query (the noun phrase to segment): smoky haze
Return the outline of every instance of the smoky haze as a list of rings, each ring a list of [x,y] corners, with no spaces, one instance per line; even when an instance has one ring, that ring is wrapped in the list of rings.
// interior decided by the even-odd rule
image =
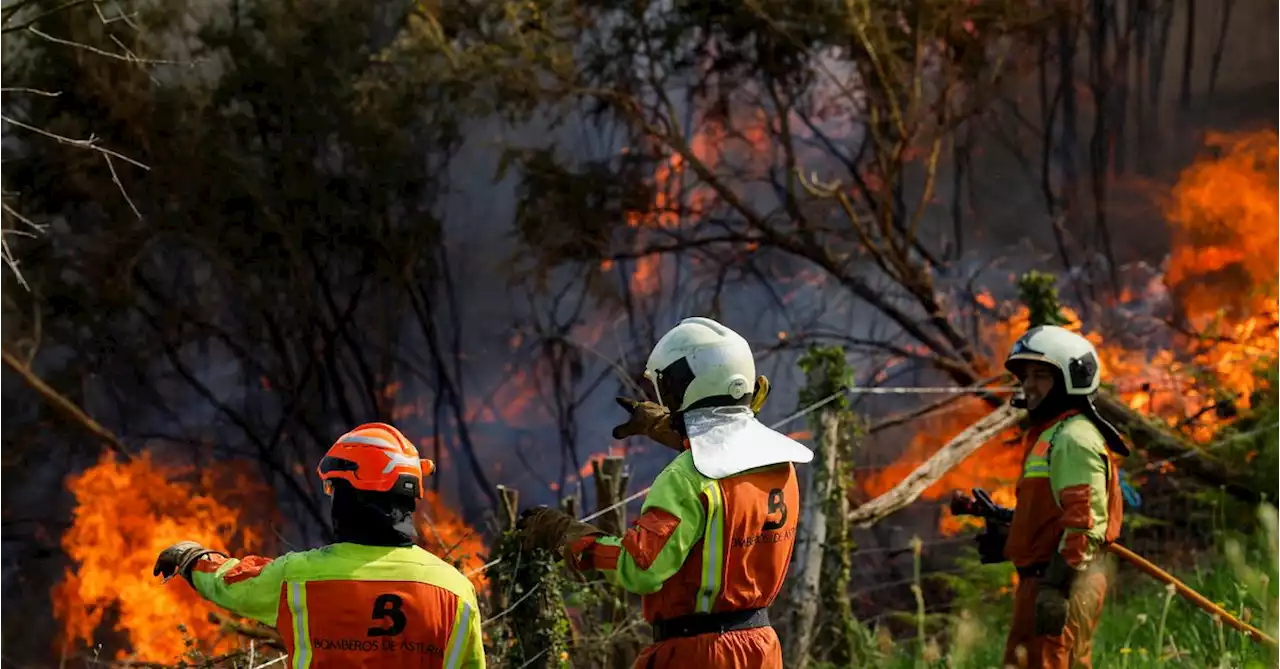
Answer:
[[[1109,262],[1142,276],[1156,275],[1170,247],[1161,203],[1178,172],[1202,150],[1204,133],[1238,131],[1273,125],[1277,110],[1275,56],[1277,30],[1273,5],[1237,2],[1234,7],[1219,54],[1217,29],[1223,19],[1223,4],[1201,7],[1195,20],[1215,29],[1195,31],[1190,78],[1182,82],[1186,52],[1184,4],[1174,14],[1158,92],[1145,73],[1132,73],[1131,97],[1142,87],[1147,117],[1139,118],[1131,100],[1121,143],[1108,149],[1124,168],[1111,171],[1103,207],[1111,236],[1111,260],[1101,257],[1096,240],[1096,215],[1087,177],[1078,179],[1082,215],[1066,224],[1066,236],[1079,274],[1084,266],[1103,271]],[[527,318],[529,305],[512,297],[508,258],[519,250],[512,231],[515,175],[493,184],[490,180],[504,146],[540,146],[541,130],[512,131],[484,124],[450,168],[456,191],[449,200],[449,237],[465,249],[470,335],[467,349],[477,388],[495,387],[510,379],[505,364],[530,365],[509,346],[513,325]],[[963,184],[966,230],[958,260],[949,271],[951,281],[975,280],[1002,300],[1013,299],[1009,276],[1032,268],[1062,269],[1035,155],[1030,151],[1037,138],[1014,134],[1015,143],[980,136]],[[773,352],[781,333],[794,332],[798,324],[844,332],[856,337],[883,336],[888,326],[870,309],[850,299],[842,288],[825,284],[820,272],[780,258],[772,263],[779,277],[794,283],[771,290],[747,279],[736,282],[722,296],[721,319],[758,346],[761,370],[775,382],[763,420],[770,423],[794,411],[796,392],[803,382],[789,351]],[[500,425],[484,448],[486,457],[503,464],[497,480],[521,487],[525,502],[547,502],[565,493],[546,484],[560,482],[566,457],[553,427],[517,438],[504,436]],[[576,414],[576,463],[610,450],[610,428],[624,417],[611,399],[622,383],[614,378],[592,390]],[[667,263],[661,300],[644,326],[649,341],[683,317],[706,311],[689,282],[672,291],[675,268]],[[609,322],[609,336],[592,343],[584,327],[579,344],[597,346],[602,355],[625,360],[635,373],[649,342],[628,340],[630,323],[611,310],[599,309],[585,320]],[[938,179],[936,205],[926,213],[923,224],[940,248],[954,245],[952,201],[954,165],[944,160]],[[616,151],[619,143],[604,138],[588,149],[581,137],[596,131],[580,125],[551,136],[586,160]],[[1093,103],[1088,89],[1081,88],[1075,160],[1078,173],[1087,175]],[[643,485],[669,457],[659,448],[636,444],[630,455],[634,483]],[[915,400],[860,399],[862,410],[878,414]],[[901,370],[891,384],[939,382],[937,375]],[[1060,188],[1065,147],[1052,156],[1051,180]],[[512,443],[524,451],[534,470],[509,462]],[[859,366],[859,383],[867,383],[878,370],[866,361]],[[1082,47],[1075,70],[1082,76],[1089,71],[1089,54]],[[1037,83],[1032,75],[1018,94],[1035,98]],[[602,363],[589,361],[595,373],[608,373]],[[820,176],[828,166],[817,162],[811,166]],[[804,430],[799,420],[783,431]],[[778,292],[786,295],[785,309],[778,306]]]
[[[684,316],[712,314],[750,340],[758,354],[758,371],[770,377],[774,390],[761,418],[768,425],[794,412],[804,378],[795,365],[796,350],[782,346],[799,331],[821,329],[861,338],[889,339],[898,335],[887,321],[815,269],[793,258],[768,257],[759,262],[770,282],[744,272],[731,276],[715,308],[709,296],[715,276],[685,258],[664,262],[660,289],[632,310],[597,304],[590,295],[579,314],[571,307],[578,293],[556,305],[545,294],[531,298],[512,258],[526,254],[514,230],[518,173],[494,180],[504,148],[538,146],[553,138],[583,160],[613,154],[623,143],[585,121],[553,132],[541,127],[509,128],[494,120],[476,120],[467,128],[464,148],[448,164],[449,195],[441,201],[450,268],[457,290],[457,311],[449,313],[458,332],[469,420],[477,457],[491,482],[518,487],[523,505],[550,503],[582,484],[588,509],[594,501],[591,484],[577,475],[592,457],[617,447],[628,456],[633,491],[649,484],[671,454],[642,440],[614,443],[609,430],[625,417],[612,398],[629,393],[652,342]],[[1196,21],[1214,28],[1195,31],[1190,78],[1183,87],[1186,17],[1181,3],[1174,15],[1159,93],[1146,120],[1130,110],[1124,144],[1112,148],[1128,167],[1111,175],[1105,205],[1112,248],[1111,261],[1098,252],[1095,214],[1085,177],[1080,179],[1080,217],[1067,223],[1069,250],[1093,269],[1141,263],[1158,268],[1170,248],[1160,201],[1179,171],[1200,152],[1204,133],[1275,126],[1277,110],[1275,55],[1277,27],[1274,3],[1236,1],[1223,41],[1215,34],[1226,3],[1198,3]],[[931,247],[956,249],[956,258],[938,282],[951,288],[972,280],[1004,301],[1013,298],[1009,276],[1028,268],[1063,270],[1037,167],[1029,170],[1017,149],[1034,153],[1035,139],[1015,132],[1009,142],[978,135],[974,160],[962,183],[965,239],[953,238],[954,164],[944,157],[936,198],[923,223]],[[6,473],[4,602],[34,602],[32,612],[48,608],[48,589],[67,564],[58,555],[58,535],[72,515],[63,476],[90,465],[97,457],[64,445],[40,466],[23,467],[21,479]],[[164,449],[165,441],[144,436],[176,427],[209,443],[233,438],[234,429],[218,425],[216,408],[171,375],[155,384],[174,414],[139,415],[115,395],[117,389],[92,371],[65,382],[78,388],[87,412],[132,442]],[[566,330],[582,361],[572,414],[558,414],[549,372],[540,362],[534,323],[552,318],[580,321]],[[465,468],[452,428],[444,429],[436,477],[446,502],[479,528],[489,529],[491,504]],[[192,367],[226,401],[272,401],[249,385],[231,355],[215,346],[192,352]],[[51,419],[22,381],[7,371],[4,378],[5,450]],[[854,359],[859,384],[947,384],[939,375],[903,364],[881,379],[884,357],[865,355]],[[929,510],[911,510],[859,542],[865,546],[902,546],[911,533],[936,521]],[[915,432],[906,427],[876,436],[861,467],[890,462]],[[11,519],[9,509],[45,506],[59,518],[39,539],[12,531],[28,518]],[[1091,116],[1088,94],[1080,93],[1080,132],[1073,150],[1079,172],[1087,175]],[[439,390],[410,377],[395,395],[396,406],[431,405]],[[921,403],[917,398],[861,397],[854,407],[869,418]],[[407,412],[394,421],[415,441],[434,434],[430,411]],[[300,547],[317,544],[322,535],[305,519],[277,530]],[[55,221],[50,233],[57,244],[74,244],[75,231],[96,219],[86,215],[77,221]],[[27,652],[42,656],[52,635],[47,623],[25,629]],[[577,267],[558,271],[552,288],[574,285]],[[44,350],[42,368],[60,368],[63,351]],[[612,277],[621,285],[638,264],[627,260]],[[786,433],[808,429],[802,418],[781,429]],[[426,344],[408,334],[401,345],[412,350]],[[1087,54],[1082,47],[1076,72],[1088,72]],[[1060,179],[1061,148],[1053,157],[1054,179]],[[1027,80],[1025,95],[1037,96],[1034,75]],[[167,444],[172,453],[186,453],[190,446]],[[158,378],[162,372],[142,369],[139,377]],[[84,437],[65,427],[69,444]],[[815,162],[811,168],[820,174],[833,166]],[[764,204],[775,195],[753,192]],[[313,481],[304,491],[319,500]],[[1151,86],[1143,72],[1131,79]],[[6,294],[16,289],[7,277]]]

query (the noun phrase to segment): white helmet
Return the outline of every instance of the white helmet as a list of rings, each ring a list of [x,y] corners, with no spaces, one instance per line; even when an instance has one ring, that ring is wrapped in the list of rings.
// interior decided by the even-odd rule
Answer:
[[[1005,362],[1005,368],[1015,374],[1016,361],[1036,361],[1052,365],[1060,371],[1065,384],[1067,395],[1089,395],[1095,392],[1100,384],[1100,363],[1095,347],[1084,337],[1058,326],[1046,325],[1031,328],[1015,343]]]
[[[665,334],[656,344],[648,359],[644,375],[654,385],[659,402],[674,412],[684,411],[699,402],[714,397],[727,397],[730,401],[721,404],[748,404],[754,392],[756,374],[753,355],[746,340],[732,330],[709,318],[694,317],[685,319]]]

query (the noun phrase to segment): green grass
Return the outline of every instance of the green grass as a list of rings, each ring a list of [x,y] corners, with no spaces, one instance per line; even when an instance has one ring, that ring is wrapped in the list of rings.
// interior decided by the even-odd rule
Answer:
[[[1127,566],[1121,568],[1112,584],[1095,637],[1093,665],[1100,668],[1144,669],[1149,668],[1266,668],[1279,666],[1277,652],[1224,625],[1149,576]],[[955,581],[960,615],[930,616],[925,625],[934,638],[923,644],[913,638],[890,644],[881,636],[879,654],[860,666],[882,669],[930,668],[973,669],[999,668],[1011,607],[1011,596],[990,597],[999,584],[1008,584],[1010,566],[1006,565],[974,566]],[[1264,505],[1259,512],[1260,530],[1251,536],[1223,537],[1218,550],[1199,555],[1195,567],[1174,571],[1174,575],[1204,596],[1277,639],[1277,541],[1275,509]],[[814,669],[833,669],[818,663]]]

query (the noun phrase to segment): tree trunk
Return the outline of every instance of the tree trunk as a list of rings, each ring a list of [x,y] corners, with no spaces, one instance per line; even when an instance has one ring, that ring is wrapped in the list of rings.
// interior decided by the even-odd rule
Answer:
[[[1241,483],[1244,478],[1231,471],[1222,463],[1215,459],[1204,450],[1186,441],[1160,424],[1151,421],[1109,394],[1099,393],[1094,402],[1101,416],[1129,437],[1129,441],[1137,448],[1143,449],[1151,459],[1176,460],[1178,470],[1204,483],[1219,487],[1236,498],[1255,504],[1262,501],[1264,495],[1259,491]]]
[[[624,498],[629,476],[622,457],[610,456],[598,462],[592,460],[593,476],[596,487],[597,512],[610,509],[595,520],[596,526],[611,536],[621,536],[626,528],[626,505],[617,505]],[[603,619],[609,623],[612,629],[618,629],[625,621],[628,615],[627,593],[620,588],[615,588],[617,597],[605,599],[601,613]],[[606,657],[609,669],[625,669],[638,651],[624,638],[610,638]]]
[[[792,600],[797,611],[789,649],[791,654],[787,666],[805,669],[809,663],[820,599],[820,588],[824,550],[827,537],[827,522],[826,505],[832,485],[832,474],[838,465],[838,456],[840,432],[839,408],[825,408],[819,414],[820,433],[818,437],[819,453],[802,501],[801,536],[797,538],[798,573],[791,575],[798,587],[793,592]]]

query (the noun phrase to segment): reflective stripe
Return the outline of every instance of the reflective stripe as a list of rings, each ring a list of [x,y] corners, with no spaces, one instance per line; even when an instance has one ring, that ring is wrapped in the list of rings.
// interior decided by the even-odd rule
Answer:
[[[470,621],[472,613],[471,606],[459,598],[457,609],[447,645],[445,654],[446,660],[444,665],[445,669],[455,669],[460,666],[463,656],[463,650],[467,645],[470,639]]]
[[[313,657],[309,635],[309,626],[307,618],[306,593],[305,582],[289,582],[287,586],[288,592],[288,603],[292,618],[292,628],[294,640],[294,654],[292,660],[292,666],[296,669],[305,669],[310,666]]]
[[[1050,465],[1046,456],[1032,454],[1027,457],[1024,465],[1023,478],[1045,478],[1049,477],[1050,471]]]
[[[377,437],[358,435],[345,435],[339,439],[337,443],[354,443],[379,447],[381,449],[390,451],[399,452],[400,448],[391,442]]]
[[[703,539],[702,576],[696,609],[697,613],[710,613],[721,591],[725,548],[723,539],[724,529],[724,505],[723,494],[718,481],[713,481],[711,486],[706,489],[708,504],[706,527]]]

